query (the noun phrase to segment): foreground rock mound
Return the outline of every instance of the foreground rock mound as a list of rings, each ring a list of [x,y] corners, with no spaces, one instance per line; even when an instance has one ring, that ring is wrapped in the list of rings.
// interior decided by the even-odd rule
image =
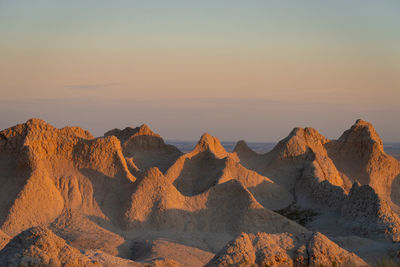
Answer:
[[[341,248],[336,244],[320,233],[306,234],[294,236],[286,233],[280,234],[268,234],[264,233],[250,234],[242,234],[232,241],[211,260],[207,266],[302,266],[340,266],[346,264],[350,266],[365,266],[369,265],[356,255]]]
[[[11,240],[0,253],[0,264],[4,266],[75,266],[102,266],[95,262],[94,262],[84,255],[78,250],[66,244],[64,240],[58,237],[49,230],[41,227],[36,227],[27,230],[18,235]]]

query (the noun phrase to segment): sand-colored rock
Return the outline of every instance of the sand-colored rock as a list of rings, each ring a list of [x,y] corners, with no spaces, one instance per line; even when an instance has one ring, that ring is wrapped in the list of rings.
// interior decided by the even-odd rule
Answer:
[[[64,206],[63,199],[54,184],[52,167],[49,162],[54,159],[56,154],[63,153],[71,158],[73,144],[77,142],[82,138],[92,138],[89,133],[76,127],[68,127],[58,130],[43,121],[36,119],[32,119],[23,124],[18,125],[0,132],[0,179],[2,183],[0,190],[0,224],[3,230],[12,235],[37,224],[50,222],[56,218],[61,212]],[[47,209],[42,209],[43,206],[47,206]]]
[[[336,266],[344,265],[357,266],[367,266],[367,263],[360,258],[355,254],[347,251],[341,248],[322,234],[317,232],[313,234],[307,246],[307,248],[309,259],[309,266]]]
[[[114,129],[105,133],[105,136],[116,136],[121,142],[124,155],[132,161],[137,168],[143,171],[152,167],[158,167],[163,172],[167,170],[176,160],[176,159],[183,154],[174,146],[166,144],[165,143],[161,136],[155,133],[145,124],[135,128],[128,127],[123,130]]]
[[[4,199],[0,205],[0,221],[1,229],[12,235],[33,226],[50,223],[60,215],[64,209],[78,210],[85,215],[94,216],[117,224],[119,218],[123,215],[130,189],[136,179],[130,172],[121,148],[119,140],[113,136],[94,139],[88,132],[76,127],[67,127],[58,129],[38,119],[33,119],[25,123],[5,130],[1,132],[2,139],[0,149],[0,167],[5,169],[10,159],[15,160],[16,164],[9,165],[2,179],[7,187],[9,197]]]
[[[215,137],[207,133],[204,133],[201,137],[199,141],[191,153],[192,154],[197,154],[202,152],[209,151],[214,154],[217,158],[224,158],[229,156],[232,158],[237,159],[236,155],[231,153],[228,153],[222,145],[217,137]]]
[[[376,207],[376,203],[388,203],[378,205],[383,207],[379,213],[384,215],[374,215],[367,220],[375,221],[368,226],[368,230],[361,230],[362,226],[357,226],[358,230],[352,231],[364,236],[371,232],[381,232],[380,236],[384,235],[388,240],[398,240],[397,233],[398,224],[397,215],[388,215],[400,211],[396,204],[399,198],[399,162],[384,152],[381,139],[371,124],[358,119],[355,124],[337,140],[329,140],[311,128],[295,128],[286,138],[279,142],[273,150],[265,154],[258,154],[253,151],[242,141],[236,145],[235,150],[243,165],[265,176],[294,193],[297,205],[307,208],[319,209],[320,213],[336,213],[338,218],[343,216],[342,210],[352,201],[348,199],[354,199],[349,192],[354,181],[364,185],[369,185],[377,195],[377,201],[364,201],[370,197],[367,191],[360,193],[357,198],[370,208]]]
[[[253,194],[257,201],[267,208],[272,209],[279,209],[288,206],[293,200],[292,195],[286,190],[268,178],[261,175],[242,166],[238,161],[236,154],[226,152],[218,139],[206,133],[200,139],[193,151],[182,156],[170,167],[166,173],[166,177],[170,180],[181,193],[187,196],[193,196],[204,192],[213,186],[223,183],[230,180],[237,180]]]
[[[249,190],[257,201],[266,208],[273,210],[278,210],[282,208],[286,207],[294,201],[292,194],[279,185],[268,178],[260,175],[256,172],[248,169],[244,167],[238,162],[228,157],[224,159],[224,168],[220,177],[218,177],[217,183],[220,184],[230,180],[237,180],[245,187]]]
[[[344,219],[348,221],[347,224],[349,224],[354,233],[369,237],[377,237],[384,238],[396,242],[400,241],[400,218],[391,209],[387,202],[378,195],[373,188],[368,185],[361,186],[355,182],[346,201],[342,207],[341,213]]]
[[[206,266],[340,266],[346,264],[353,266],[366,266],[369,265],[356,255],[341,248],[336,244],[320,233],[305,234],[294,236],[286,233],[278,234],[267,234],[262,232],[255,234],[247,234],[243,233],[235,239],[228,243]]]
[[[14,237],[0,252],[0,265],[5,266],[88,266],[102,266],[95,262],[94,262],[84,255],[78,250],[70,246],[62,239],[58,237],[48,229],[40,227],[35,227],[27,230]]]
[[[102,266],[107,267],[112,267],[116,266],[121,267],[144,267],[155,266],[155,264],[149,265],[151,264],[144,264],[138,263],[134,261],[114,256],[108,254],[101,250],[88,250],[83,254],[86,256],[92,261],[97,263]]]
[[[181,193],[187,196],[192,196],[204,192],[216,184],[225,167],[225,160],[217,157],[210,150],[197,153],[189,153],[182,156],[170,167],[166,173],[166,177],[172,182]]]
[[[0,252],[3,249],[6,244],[10,241],[10,237],[2,231],[0,229]]]
[[[326,138],[312,128],[295,128],[287,137],[279,142],[272,151],[265,154],[257,154],[249,148],[243,140],[236,145],[234,150],[243,165],[263,175],[268,177],[274,182],[287,190],[294,193],[297,203],[305,207],[314,206],[340,207],[344,198],[345,191],[349,189],[348,181],[344,181],[326,151],[325,146],[330,140]]]
[[[62,212],[64,205],[64,201],[60,193],[49,176],[41,161],[35,158],[35,154],[31,151],[27,151],[31,162],[27,177],[29,177],[21,187],[19,192],[9,209],[7,216],[3,218],[1,229],[12,236],[26,229],[37,225],[49,223],[55,219]],[[44,209],[41,207],[47,207]]]
[[[234,150],[240,159],[240,162],[246,167],[256,171],[262,175],[269,177],[272,180],[290,191],[294,188],[296,184],[301,177],[305,164],[313,163],[315,168],[316,178],[320,182],[327,180],[333,185],[345,187],[345,183],[328,155],[324,145],[330,141],[312,128],[295,128],[286,138],[282,140],[275,146],[273,150],[265,154],[258,154],[251,151],[243,141],[237,144]]]
[[[12,235],[14,235],[27,228],[37,225],[50,223],[60,215],[63,209],[64,205],[63,199],[61,195],[54,185],[50,178],[46,174],[42,173],[43,177],[39,174],[33,174],[18,196],[10,210],[2,226],[2,230]]]
[[[236,143],[234,148],[233,151],[242,158],[246,160],[257,156],[258,154],[250,148],[247,144],[245,140],[241,140]]]
[[[15,147],[11,138],[2,138],[3,145],[9,150],[4,150],[4,158],[15,156],[19,163],[5,180],[15,188],[15,196],[13,202],[4,204],[2,228],[13,235],[35,225],[51,225],[52,229],[65,238],[76,247],[88,249],[100,249],[115,255],[123,253],[115,249],[125,241],[118,235],[112,237],[113,233],[103,228],[115,231],[121,227],[127,226],[129,231],[141,231],[145,229],[160,231],[200,232],[206,234],[210,232],[234,234],[241,231],[257,231],[278,232],[283,230],[296,233],[307,230],[273,212],[262,207],[240,181],[230,181],[231,173],[226,173],[218,186],[208,188],[198,196],[188,197],[181,194],[169,179],[165,178],[161,172],[153,168],[138,181],[131,173],[119,140],[112,136],[95,138],[75,128],[70,131],[55,128],[40,120],[31,120],[15,129],[4,131],[17,141]],[[272,182],[253,173],[259,181],[252,181],[251,175],[244,176],[242,181],[250,186],[255,186],[262,181]],[[12,176],[19,172],[23,174],[21,181],[27,185],[19,187],[12,183]],[[208,145],[201,141],[196,150],[201,151]],[[43,213],[23,213],[28,207]],[[46,191],[42,197],[36,199],[35,195],[42,190]],[[238,175],[245,172],[239,168]],[[120,241],[110,242],[113,238]],[[40,209],[46,205],[49,209]],[[270,190],[271,196],[276,193]],[[216,147],[209,147],[214,151]],[[140,133],[146,134],[147,130]],[[35,136],[31,141],[30,136]]]
[[[101,266],[108,267],[115,266],[130,267],[147,266],[142,264],[129,260],[120,258],[109,254],[101,250],[79,250],[69,245],[61,238],[56,235],[50,230],[43,227],[34,227],[24,231],[12,239],[0,252],[0,266],[74,266],[78,267],[85,266]]]
[[[236,180],[230,180],[224,183],[213,186],[208,190],[195,196],[183,196],[157,168],[152,168],[145,174],[144,178],[137,182],[137,186],[132,194],[130,207],[124,216],[130,229],[150,229],[158,231],[206,232],[222,232],[233,234],[244,231],[249,232],[263,231],[272,233],[283,231],[297,233],[307,231],[295,223],[263,207],[243,185],[242,183]]]
[[[339,210],[344,204],[347,195],[343,186],[334,185],[328,180],[324,180],[320,172],[318,161],[314,160],[310,162],[304,162],[301,176],[299,177],[294,189],[297,204],[304,208],[325,209]],[[311,157],[316,154],[311,151]]]
[[[283,265],[303,264],[312,266],[351,262],[357,265],[365,264],[358,257],[339,247],[320,232],[340,240],[345,240],[340,235],[355,235],[360,236],[341,242],[353,251],[367,251],[354,249],[360,237],[369,238],[378,251],[397,251],[398,247],[390,242],[399,241],[400,219],[396,213],[400,213],[400,163],[385,153],[379,136],[369,123],[359,120],[337,140],[329,140],[312,128],[296,128],[269,153],[258,154],[250,149],[244,141],[238,142],[233,153],[227,152],[216,137],[205,133],[191,152],[184,154],[174,147],[166,144],[161,137],[145,125],[136,128],[114,129],[98,139],[79,127],[66,127],[59,129],[39,119],[31,119],[25,123],[0,131],[0,247],[0,259],[9,264],[21,263],[43,265],[56,264],[118,266],[202,266],[230,240],[242,232],[246,233],[228,245],[210,264],[237,264],[242,261],[254,264]],[[273,211],[284,209],[289,206],[300,208],[294,212],[310,211],[315,217],[307,218],[306,228]]]
[[[93,250],[101,250],[110,255],[116,256],[118,255],[128,257],[128,255],[120,251],[125,241],[124,237],[105,228],[99,225],[107,226],[104,222],[100,220],[96,222],[95,218],[88,218],[78,211],[64,210],[64,212],[55,220],[49,225],[49,229],[51,230],[60,237],[68,241],[70,245],[78,249]]]
[[[75,165],[78,169],[84,169],[95,170],[109,177],[118,177],[125,178],[133,182],[135,181],[135,177],[130,173],[125,159],[123,155],[119,140],[113,136],[82,141],[77,144],[74,148],[74,152],[73,157]]]
[[[184,266],[202,267],[214,257],[214,254],[200,249],[195,247],[180,244],[172,242],[166,239],[158,239],[135,245],[134,250],[135,256],[135,261],[150,263],[160,259],[170,259]]]
[[[330,142],[326,146],[329,156],[333,161],[338,170],[352,182],[358,182],[362,185],[369,185],[382,197],[389,201],[393,201],[396,205],[400,204],[399,200],[399,188],[396,180],[400,179],[400,162],[394,158],[388,155],[384,152],[382,142],[379,136],[371,124],[362,120],[357,120],[355,124],[341,136],[338,140]]]

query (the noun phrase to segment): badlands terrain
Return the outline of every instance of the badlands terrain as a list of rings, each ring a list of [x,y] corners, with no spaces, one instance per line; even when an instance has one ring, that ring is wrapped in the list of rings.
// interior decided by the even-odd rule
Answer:
[[[232,151],[227,151],[217,138],[205,133],[190,152],[184,153],[174,146],[168,144],[147,126],[110,130],[101,137],[94,138],[90,132],[77,127],[56,128],[40,119],[33,119],[0,132],[0,266],[376,266],[385,261],[394,263],[400,261],[400,161],[385,153],[381,139],[370,123],[358,120],[336,140],[328,139],[312,128],[295,128],[268,153],[258,153],[249,148],[245,141],[239,141]]]

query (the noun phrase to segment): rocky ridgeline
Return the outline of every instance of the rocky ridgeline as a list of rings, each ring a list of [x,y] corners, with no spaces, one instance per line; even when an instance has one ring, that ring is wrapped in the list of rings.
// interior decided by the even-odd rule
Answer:
[[[217,138],[205,133],[191,152],[184,154],[173,146],[169,145],[146,125],[134,128],[114,129],[97,138],[79,127],[67,127],[58,129],[40,119],[32,119],[28,122],[0,131],[0,265],[15,266],[137,266],[149,264],[154,266],[203,265],[233,265],[250,264],[276,266],[309,266],[351,264],[358,266],[374,263],[369,256],[356,246],[360,239],[371,240],[383,254],[398,249],[396,242],[400,241],[400,218],[400,162],[384,153],[381,140],[371,124],[359,120],[337,140],[329,140],[312,128],[296,128],[271,151],[265,154],[258,154],[250,149],[244,141],[237,142],[233,153],[227,152]],[[332,241],[343,236],[350,240],[345,250]],[[348,251],[357,251],[357,255]]]

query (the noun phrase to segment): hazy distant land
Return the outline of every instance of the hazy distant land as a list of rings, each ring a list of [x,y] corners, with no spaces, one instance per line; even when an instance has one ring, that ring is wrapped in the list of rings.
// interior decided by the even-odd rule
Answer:
[[[390,155],[400,160],[400,143],[383,143],[385,152]]]

